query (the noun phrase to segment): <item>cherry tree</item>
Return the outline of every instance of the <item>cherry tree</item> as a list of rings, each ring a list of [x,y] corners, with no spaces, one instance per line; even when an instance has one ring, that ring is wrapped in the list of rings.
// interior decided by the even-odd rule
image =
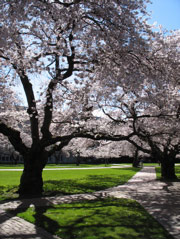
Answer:
[[[100,0],[96,1],[72,0],[63,1],[57,0],[3,0],[0,4],[0,32],[1,36],[0,47],[0,67],[3,74],[1,81],[6,86],[19,84],[18,90],[23,92],[26,99],[26,106],[17,116],[7,118],[4,114],[0,121],[0,133],[7,137],[13,146],[24,158],[24,170],[20,182],[19,192],[21,196],[28,194],[42,194],[43,188],[42,171],[47,161],[48,156],[68,144],[71,139],[78,136],[89,137],[93,139],[102,139],[111,138],[110,132],[105,137],[95,132],[85,133],[75,126],[79,113],[87,118],[92,107],[86,103],[90,102],[83,96],[89,96],[91,87],[102,87],[101,82],[108,83],[115,72],[112,67],[116,68],[116,74],[129,75],[128,67],[137,68],[133,64],[135,55],[147,49],[146,36],[151,32],[143,18],[146,13],[146,0],[113,1]],[[21,125],[26,128],[27,137],[25,142]],[[126,138],[127,136],[118,135],[113,138]],[[77,105],[80,99],[85,103]],[[57,133],[57,121],[59,126]],[[117,60],[118,65],[114,64]]]
[[[168,179],[172,179],[176,178],[174,164],[175,166],[176,157],[180,152],[180,138],[179,109],[180,97],[178,88],[173,88],[173,90],[169,88],[163,89],[154,89],[154,85],[152,91],[148,90],[146,95],[141,96],[136,93],[132,98],[129,95],[128,99],[122,96],[121,95],[119,103],[116,99],[116,104],[112,105],[112,100],[110,103],[110,109],[108,104],[101,106],[104,113],[111,121],[111,126],[114,127],[114,131],[115,133],[118,127],[120,132],[124,125],[126,125],[126,131],[135,133],[131,137],[126,140],[136,148],[136,152],[141,151],[146,154],[148,154],[157,161],[161,162],[161,174],[163,178]]]
[[[141,106],[144,100],[143,111],[139,109],[139,113],[137,115],[137,111],[134,106],[131,110],[134,121],[134,129],[142,140],[147,143],[151,151],[151,155],[161,162],[161,174],[163,178],[170,179],[176,178],[174,165],[176,156],[180,151],[180,137],[179,139],[180,131],[179,117],[180,109],[179,75],[180,65],[180,31],[176,31],[169,35],[164,37],[161,33],[153,45],[154,58],[152,61],[158,73],[154,84],[149,85],[141,100],[138,100]]]
[[[148,36],[149,48],[145,51],[139,54],[140,55],[132,53],[136,60],[136,65],[138,69],[133,68],[127,69],[127,73],[123,76],[115,74],[108,85],[104,89],[104,93],[107,97],[102,97],[100,101],[99,106],[106,116],[119,126],[128,122],[131,126],[132,131],[136,133],[137,137],[133,139],[128,139],[137,149],[150,154],[161,162],[162,177],[167,178],[175,178],[174,164],[176,155],[180,153],[179,146],[179,125],[180,103],[179,79],[180,79],[179,63],[180,57],[180,32],[178,30],[166,35],[163,30]],[[125,84],[128,78],[129,84]],[[121,76],[124,80],[123,83]]]

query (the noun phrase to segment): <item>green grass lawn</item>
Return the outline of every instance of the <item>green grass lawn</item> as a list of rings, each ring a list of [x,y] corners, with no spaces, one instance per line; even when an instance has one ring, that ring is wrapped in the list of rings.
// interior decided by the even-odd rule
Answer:
[[[12,211],[9,211],[13,214],[23,218],[34,224],[43,228],[53,234],[57,235],[61,238],[66,239],[173,239],[161,225],[154,219],[136,202],[132,200],[124,199],[107,198],[107,199],[88,201],[84,201],[47,207],[34,207]]]
[[[0,164],[0,169],[22,169],[23,168],[23,164],[15,164],[17,165],[13,164]]]
[[[175,166],[175,173],[177,177],[178,182],[180,179],[180,166],[178,165],[179,166]],[[160,181],[161,177],[161,168],[160,167],[156,167],[156,173],[157,179],[159,179]]]
[[[86,193],[101,190],[122,184],[128,181],[139,169],[133,168],[116,168],[114,169],[109,168],[105,169],[99,169],[77,170],[67,170],[61,171],[57,170],[51,171],[43,171],[44,187],[44,196],[60,195],[64,195],[80,193]],[[19,183],[22,172],[18,171],[0,171],[0,200],[11,198],[18,197],[18,195],[14,193],[18,188]]]

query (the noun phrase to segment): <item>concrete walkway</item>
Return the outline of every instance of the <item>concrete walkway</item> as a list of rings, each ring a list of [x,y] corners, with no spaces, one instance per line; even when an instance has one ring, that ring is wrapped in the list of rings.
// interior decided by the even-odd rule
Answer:
[[[136,174],[131,180],[129,180],[127,184],[117,187],[117,191],[115,190],[109,194],[118,198],[122,197],[122,192],[124,192],[124,196],[137,200],[156,220],[165,227],[168,232],[177,239],[180,239],[180,182],[167,183],[158,181],[156,181],[155,167],[144,167],[141,171]]]
[[[141,171],[137,173],[134,177],[125,184],[116,187],[101,191],[96,192],[92,194],[82,194],[59,197],[51,197],[34,199],[30,199],[18,200],[5,203],[0,205],[0,239],[25,239],[23,238],[32,239],[50,239],[57,238],[44,231],[44,230],[21,219],[13,216],[4,211],[7,209],[13,209],[20,208],[25,209],[31,206],[31,205],[38,206],[50,205],[64,203],[68,203],[74,201],[78,201],[82,199],[86,199],[91,200],[101,197],[113,196],[119,198],[131,198],[136,200],[168,230],[170,234],[174,236],[175,239],[180,239],[180,182],[168,183],[160,182],[155,180],[155,171],[154,167],[144,167]]]
[[[58,167],[48,168],[44,168],[43,171],[51,171],[56,170],[54,171],[61,170],[84,170],[99,169],[117,168],[125,168],[132,167],[132,165],[128,164],[130,165],[125,165],[124,163],[124,165],[108,166],[103,166],[105,167],[101,166],[97,167],[98,166],[92,167],[72,167],[74,168],[70,167]],[[23,171],[23,168],[19,169],[15,168],[8,169],[10,168],[3,168],[5,169],[0,169],[0,171]]]

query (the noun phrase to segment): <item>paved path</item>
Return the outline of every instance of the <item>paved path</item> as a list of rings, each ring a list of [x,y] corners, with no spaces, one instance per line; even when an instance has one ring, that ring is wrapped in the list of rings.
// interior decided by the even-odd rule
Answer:
[[[51,168],[44,168],[43,171],[61,170],[86,170],[97,169],[101,169],[116,168],[125,168],[132,167],[132,165],[118,165],[116,166],[112,166],[96,167],[98,166],[94,167],[79,167],[81,168],[76,167],[72,168],[73,167],[63,168],[65,167]],[[8,169],[10,168],[3,168],[5,169],[0,169],[0,171],[23,171],[22,167],[21,169],[14,168]]]
[[[138,201],[146,210],[168,230],[170,234],[174,236],[175,239],[180,239],[180,182],[167,183],[158,181],[156,181],[155,167],[144,167],[141,171],[136,174],[131,180],[129,180],[127,184],[118,187],[112,192],[110,194],[116,197],[122,197],[122,191],[125,197],[134,199]]]
[[[131,198],[136,200],[151,214],[173,235],[175,239],[180,239],[180,183],[167,183],[155,181],[155,171],[154,167],[144,167],[141,171],[137,173],[134,177],[125,184],[116,187],[101,191],[91,194],[82,194],[59,197],[52,197],[37,199],[29,199],[19,200],[2,204],[0,204],[0,239],[25,239],[23,238],[32,239],[51,239],[56,238],[46,232],[42,229],[35,226],[27,222],[22,219],[18,218],[6,213],[4,210],[10,208],[27,208],[32,205],[37,206],[57,204],[74,201],[76,200],[87,199],[92,200],[98,197],[105,197],[110,195],[119,198]]]

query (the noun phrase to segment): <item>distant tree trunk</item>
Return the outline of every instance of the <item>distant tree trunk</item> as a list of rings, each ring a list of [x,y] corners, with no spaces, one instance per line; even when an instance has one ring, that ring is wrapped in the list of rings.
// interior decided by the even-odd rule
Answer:
[[[80,160],[78,156],[76,159],[76,166],[79,166],[80,164]]]
[[[61,156],[60,152],[55,152],[54,156],[55,158],[55,164],[59,164],[59,163]]]
[[[42,171],[46,164],[48,159],[48,155],[46,151],[32,151],[25,155],[23,155],[24,159],[24,169],[20,180],[19,191],[18,190],[19,194],[20,197],[35,196],[41,196],[43,191],[43,186]]]
[[[109,159],[107,158],[105,158],[105,165],[106,167],[109,163]]]
[[[175,158],[173,158],[169,155],[166,155],[166,157],[165,155],[161,161],[161,177],[164,179],[170,180],[175,179],[178,177],[175,174]]]
[[[76,161],[76,166],[79,166],[80,164],[80,154],[81,153],[77,152]]]
[[[14,159],[14,164],[17,165],[19,158],[19,156],[17,154]]]
[[[136,148],[133,160],[133,167],[138,167],[139,165],[138,151]]]

